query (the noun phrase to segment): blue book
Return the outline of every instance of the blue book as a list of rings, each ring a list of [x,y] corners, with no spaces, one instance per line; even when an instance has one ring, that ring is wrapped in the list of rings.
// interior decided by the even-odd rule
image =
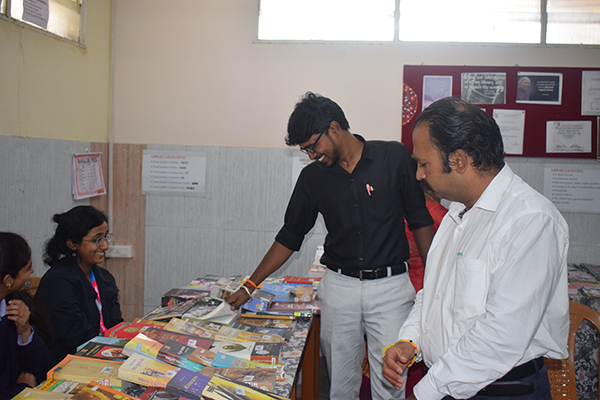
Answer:
[[[181,368],[173,378],[166,385],[165,391],[174,395],[195,400],[201,400],[203,391],[210,380],[210,378],[201,374],[182,368]]]

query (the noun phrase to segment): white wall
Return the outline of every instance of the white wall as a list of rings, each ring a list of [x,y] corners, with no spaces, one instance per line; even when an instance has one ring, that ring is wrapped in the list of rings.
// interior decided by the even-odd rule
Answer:
[[[124,143],[185,144],[219,146],[283,147],[287,120],[297,99],[309,89],[335,99],[345,111],[353,131],[371,138],[399,140],[401,131],[402,73],[404,64],[463,65],[600,67],[600,47],[513,45],[424,44],[397,43],[375,44],[256,44],[252,42],[254,25],[254,0],[182,0],[167,9],[163,0],[136,1],[120,0],[115,3],[115,140]],[[331,24],[344,24],[343,20],[332,20]]]

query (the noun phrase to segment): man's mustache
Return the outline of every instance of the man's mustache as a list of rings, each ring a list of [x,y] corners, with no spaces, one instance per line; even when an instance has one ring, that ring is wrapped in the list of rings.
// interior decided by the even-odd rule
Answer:
[[[424,179],[419,181],[419,184],[424,191],[429,191],[433,192],[433,190],[426,180]]]

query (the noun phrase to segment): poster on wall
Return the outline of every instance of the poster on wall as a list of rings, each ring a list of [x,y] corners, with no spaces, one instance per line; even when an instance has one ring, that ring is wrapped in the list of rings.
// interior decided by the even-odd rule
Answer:
[[[547,121],[546,126],[546,153],[591,153],[592,149],[592,125],[591,121]]]
[[[423,97],[422,111],[434,102],[440,99],[452,96],[452,76],[426,76],[423,77],[423,92],[422,99]]]
[[[544,104],[551,105],[561,105],[562,91],[562,73],[526,72],[518,72],[516,103]]]
[[[473,104],[506,104],[506,73],[481,73],[469,72],[467,73],[461,73],[461,98]]]
[[[143,154],[142,175],[142,194],[167,195],[194,196],[205,197],[206,170],[206,154],[202,152],[151,150],[144,150]]]
[[[86,153],[82,154],[74,154],[72,160],[72,188],[74,200],[78,200],[106,194],[106,190],[101,165],[101,153]]]
[[[505,154],[519,155],[523,155],[524,128],[525,120],[525,110],[520,110],[493,109],[493,116],[500,129],[503,141]]]
[[[582,71],[582,115],[600,116],[600,71]]]
[[[576,164],[549,164],[545,165],[544,182],[544,196],[548,198],[560,211],[569,212],[600,213],[600,165]]]

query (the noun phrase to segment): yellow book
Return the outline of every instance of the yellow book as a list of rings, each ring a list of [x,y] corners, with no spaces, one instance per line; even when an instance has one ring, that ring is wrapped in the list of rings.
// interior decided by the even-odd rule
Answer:
[[[148,337],[144,333],[140,333],[132,339],[123,347],[122,353],[130,357],[134,353],[145,354],[151,356],[152,358],[156,358],[159,351],[163,346],[163,344],[155,340]]]
[[[165,331],[166,330],[183,333],[197,336],[203,338],[210,339],[214,339],[215,335],[208,331],[195,325],[178,318],[172,318],[164,327]]]
[[[122,381],[117,377],[118,370],[123,362],[90,358],[71,355],[68,355],[47,373],[47,379],[56,379],[82,383],[86,384],[93,381],[109,386],[122,386]]]
[[[73,396],[71,394],[57,393],[50,392],[43,390],[28,388],[26,388],[18,394],[11,399],[16,400],[64,400],[69,399]]]
[[[118,378],[145,386],[165,387],[168,382],[173,378],[180,369],[174,366],[154,359],[149,356],[136,353],[134,353],[118,368]]]

